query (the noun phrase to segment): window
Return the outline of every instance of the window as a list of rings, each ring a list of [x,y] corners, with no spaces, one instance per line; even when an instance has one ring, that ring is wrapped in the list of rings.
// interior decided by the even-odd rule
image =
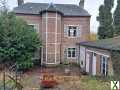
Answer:
[[[64,36],[71,37],[76,37],[80,36],[80,31],[78,26],[72,26],[68,25],[70,26],[66,25],[68,26],[64,26]]]
[[[35,28],[34,25],[29,25],[30,28]]]
[[[106,76],[108,73],[108,58],[104,56],[101,56],[101,74]]]
[[[35,29],[38,34],[39,32],[39,26],[36,24],[29,24],[28,26]]]
[[[70,58],[75,58],[76,56],[76,48],[68,48],[67,53],[67,57]]]
[[[77,36],[77,27],[75,26],[69,26],[68,29],[68,35],[69,37],[73,37]]]

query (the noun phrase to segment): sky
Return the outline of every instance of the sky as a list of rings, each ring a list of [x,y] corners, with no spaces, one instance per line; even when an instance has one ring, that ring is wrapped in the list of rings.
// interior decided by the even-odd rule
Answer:
[[[102,3],[103,5],[104,0],[85,0],[85,7],[84,7],[91,15],[91,23],[90,28],[91,32],[97,32],[97,31],[99,24],[96,20],[97,15],[98,16],[99,11],[99,7]],[[79,5],[79,1],[81,0],[23,0],[26,2],[24,3],[29,2],[33,2],[38,3],[36,2],[43,3],[50,3],[50,2],[62,4],[75,4]],[[8,5],[10,9],[12,9],[17,6],[17,0],[6,0],[8,1]]]

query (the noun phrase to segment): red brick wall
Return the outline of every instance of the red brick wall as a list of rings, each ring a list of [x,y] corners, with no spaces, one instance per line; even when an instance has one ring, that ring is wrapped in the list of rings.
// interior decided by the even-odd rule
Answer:
[[[18,14],[16,15],[22,18],[24,18],[25,22],[26,20],[28,24],[32,23],[35,24],[39,24],[39,33],[41,37],[43,44],[43,59],[46,64],[46,28],[47,27],[47,49],[48,63],[51,63],[55,61],[55,36],[57,33],[56,51],[56,59],[57,57],[56,63],[61,63],[59,62],[64,60],[64,50],[69,47],[76,47],[77,49],[77,53],[79,53],[78,46],[76,46],[76,43],[79,43],[83,41],[87,41],[89,40],[90,28],[90,17],[64,17],[59,14],[57,14],[57,27],[56,24],[56,13],[47,13],[48,17],[51,17],[47,19],[48,23],[47,22],[47,26],[46,26],[46,14],[45,12],[42,16],[38,15],[18,15]],[[80,37],[74,38],[72,38],[64,37],[64,25],[79,25],[80,27],[80,31],[81,29],[80,34],[81,32]],[[76,62],[78,62],[78,57],[74,59],[69,59],[69,61]],[[57,28],[57,32],[55,35],[55,31]]]
[[[100,73],[100,55],[97,54],[96,57],[96,74],[99,75]]]
[[[62,21],[62,56],[61,57],[63,61],[64,59],[64,52],[65,48],[72,47],[76,47],[77,49],[77,57],[74,59],[70,59],[68,60],[74,62],[78,62],[79,47],[75,44],[78,43],[85,41],[88,41],[89,40],[90,28],[90,17],[64,17]],[[74,38],[65,37],[64,34],[64,27],[63,29],[64,25],[79,25],[80,29],[80,37]]]
[[[47,58],[47,62],[44,63],[60,63],[60,50],[61,36],[61,27],[60,29],[61,25],[61,16],[57,13],[45,13],[42,17],[42,28],[44,35],[43,34],[44,48],[45,46],[44,50],[45,48],[44,52],[45,51],[44,53],[44,57],[48,57],[43,59],[46,60]],[[47,49],[47,53],[46,53],[45,49],[46,50]],[[46,36],[47,38],[47,42],[46,41]],[[46,46],[46,43],[47,44],[47,48]],[[47,20],[46,18],[47,16]],[[47,31],[47,35],[46,33]]]
[[[111,59],[111,55],[109,51],[108,50],[98,49],[94,48],[90,48],[86,47],[87,50],[91,50],[92,51],[101,53],[109,56],[108,65],[108,75],[113,75],[113,68]],[[100,72],[100,54],[97,54],[96,57],[96,73],[97,75],[101,75]],[[87,52],[85,52],[89,54],[91,53]]]

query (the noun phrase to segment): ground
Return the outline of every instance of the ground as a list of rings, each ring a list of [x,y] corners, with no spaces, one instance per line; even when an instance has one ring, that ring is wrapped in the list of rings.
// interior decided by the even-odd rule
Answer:
[[[36,69],[35,69],[25,73],[25,75],[24,73],[21,80],[21,84],[25,87],[24,88],[23,90],[39,90],[40,86],[41,78],[42,78],[42,74],[45,73],[54,74],[54,75],[57,79],[58,83],[59,84],[54,87],[55,88],[49,89],[45,89],[46,90],[110,90],[110,81],[97,80],[96,78],[88,76],[80,75],[79,72],[79,68],[72,68],[71,73],[72,71],[72,73],[68,75],[67,76],[64,72],[62,68],[41,68],[43,69],[38,68]],[[45,90],[43,89],[41,89],[41,90]]]

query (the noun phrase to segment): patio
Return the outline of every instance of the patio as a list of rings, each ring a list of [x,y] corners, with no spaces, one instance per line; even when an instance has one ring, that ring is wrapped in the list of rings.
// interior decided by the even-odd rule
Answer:
[[[24,88],[22,89],[25,90],[110,90],[110,84],[109,82],[105,82],[101,80],[98,80],[94,78],[92,78],[88,76],[81,75],[80,70],[80,68],[78,66],[74,65],[71,67],[70,68],[70,72],[69,74],[65,74],[64,68],[63,66],[51,67],[45,67],[37,68],[39,67],[30,70],[26,72],[22,75],[20,83],[22,84]],[[51,75],[51,74],[55,76],[53,77],[57,80],[58,84],[53,88],[45,89],[42,88],[40,89],[41,81],[43,77],[44,73],[45,74]]]
[[[23,74],[22,78],[23,76],[23,78],[21,82],[24,87],[24,90],[32,90],[33,87],[35,90],[37,90],[37,88],[40,88],[40,83],[44,74],[49,74],[50,76],[50,74],[54,75],[54,79],[55,77],[56,79],[59,84],[58,83],[57,88],[62,86],[59,86],[61,82],[62,83],[65,81],[75,81],[79,80],[81,76],[80,72],[80,68],[77,66],[73,65],[73,66],[68,69],[70,69],[70,73],[68,74],[65,73],[65,70],[63,66],[49,67],[47,67],[35,68]]]

